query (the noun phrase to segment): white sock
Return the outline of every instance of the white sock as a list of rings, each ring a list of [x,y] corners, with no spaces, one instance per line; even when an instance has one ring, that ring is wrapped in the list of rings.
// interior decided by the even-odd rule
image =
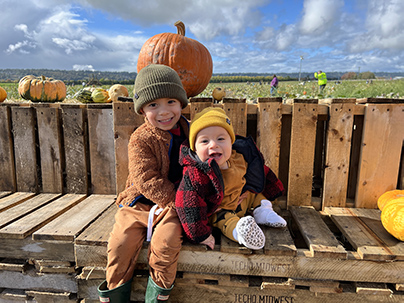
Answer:
[[[261,206],[257,207],[253,212],[253,215],[258,225],[259,224],[266,225],[272,227],[285,227],[287,226],[287,222],[273,210],[271,201],[266,200],[261,200]]]

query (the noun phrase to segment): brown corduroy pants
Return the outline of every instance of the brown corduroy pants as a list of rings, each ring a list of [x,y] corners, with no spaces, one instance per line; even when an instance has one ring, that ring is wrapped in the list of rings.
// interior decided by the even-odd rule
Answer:
[[[119,208],[115,216],[115,223],[108,242],[108,257],[106,277],[109,289],[112,289],[128,281],[132,278],[137,260],[141,249],[146,238],[148,222],[149,212],[152,206],[138,203],[133,207],[127,207]],[[158,216],[154,216],[153,226],[154,228],[149,247],[148,254],[150,271],[150,275],[155,283],[159,286],[165,288],[170,288],[174,282],[177,270],[178,259],[182,244],[182,228],[175,209],[171,207],[166,207]]]

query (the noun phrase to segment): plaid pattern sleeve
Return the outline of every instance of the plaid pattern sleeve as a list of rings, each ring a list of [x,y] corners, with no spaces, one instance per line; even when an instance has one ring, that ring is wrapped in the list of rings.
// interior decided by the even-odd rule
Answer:
[[[279,197],[283,195],[285,191],[284,187],[282,183],[275,174],[268,166],[264,165],[265,175],[265,185],[264,189],[262,193],[268,200],[272,201]]]
[[[184,231],[186,235],[192,242],[199,243],[207,239],[212,232],[212,228],[208,224],[209,218],[217,208],[223,197],[223,187],[221,179],[218,178],[216,169],[212,168],[211,161],[203,163],[199,162],[192,162],[183,158],[183,177],[177,190],[175,203],[177,212]],[[216,162],[213,163],[217,166]]]

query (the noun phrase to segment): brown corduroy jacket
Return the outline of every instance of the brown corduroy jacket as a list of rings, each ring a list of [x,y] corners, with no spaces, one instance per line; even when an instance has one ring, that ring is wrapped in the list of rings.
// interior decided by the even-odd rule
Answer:
[[[129,206],[137,197],[142,195],[155,203],[161,208],[163,208],[171,203],[174,205],[175,199],[175,189],[174,185],[168,178],[170,162],[170,155],[169,155],[172,136],[169,131],[165,131],[155,127],[145,119],[144,123],[134,131],[130,138],[128,146],[128,164],[129,172],[125,190],[119,194],[116,203],[119,207]],[[187,119],[182,116],[179,122],[187,137],[189,132],[189,123]]]

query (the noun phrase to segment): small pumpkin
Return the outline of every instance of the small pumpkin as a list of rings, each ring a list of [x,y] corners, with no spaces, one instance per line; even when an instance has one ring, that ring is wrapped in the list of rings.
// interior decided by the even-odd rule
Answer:
[[[114,84],[116,85],[112,85],[108,90],[110,99],[114,102],[116,102],[118,101],[118,97],[129,97],[129,93],[127,88],[123,85],[119,84]]]
[[[224,89],[220,87],[217,87],[213,90],[212,95],[214,99],[214,100],[221,101],[226,95],[225,91]]]
[[[93,102],[98,103],[107,103],[111,101],[109,98],[109,95],[107,90],[100,88],[96,88],[98,89],[94,89],[91,95]]]
[[[381,216],[381,220],[382,224],[387,231],[393,236],[399,240],[404,242],[404,197],[400,197],[390,201],[390,202],[385,205],[382,211]]]
[[[27,75],[20,79],[18,87],[18,93],[23,99],[30,100],[34,102],[56,102],[63,101],[66,96],[66,87],[63,81],[45,77],[46,76],[36,77],[33,75]]]
[[[386,205],[391,201],[401,197],[404,197],[404,190],[392,190],[384,193],[379,197],[377,203],[378,207],[382,212],[385,205]]]
[[[74,96],[77,100],[83,103],[91,103],[93,102],[92,97],[92,91],[89,90],[84,88],[77,92]]]
[[[202,92],[206,87],[211,79],[213,68],[212,58],[207,48],[199,42],[191,38],[185,37],[185,26],[182,21],[178,21],[174,24],[177,28],[177,34],[171,33],[164,33],[158,34],[150,38],[145,42],[140,51],[137,64],[137,73],[144,67],[151,64],[161,64],[166,65],[174,69],[178,73],[180,77],[188,98],[195,96]]]
[[[3,102],[7,97],[7,93],[5,89],[1,87],[0,88],[0,102]]]

